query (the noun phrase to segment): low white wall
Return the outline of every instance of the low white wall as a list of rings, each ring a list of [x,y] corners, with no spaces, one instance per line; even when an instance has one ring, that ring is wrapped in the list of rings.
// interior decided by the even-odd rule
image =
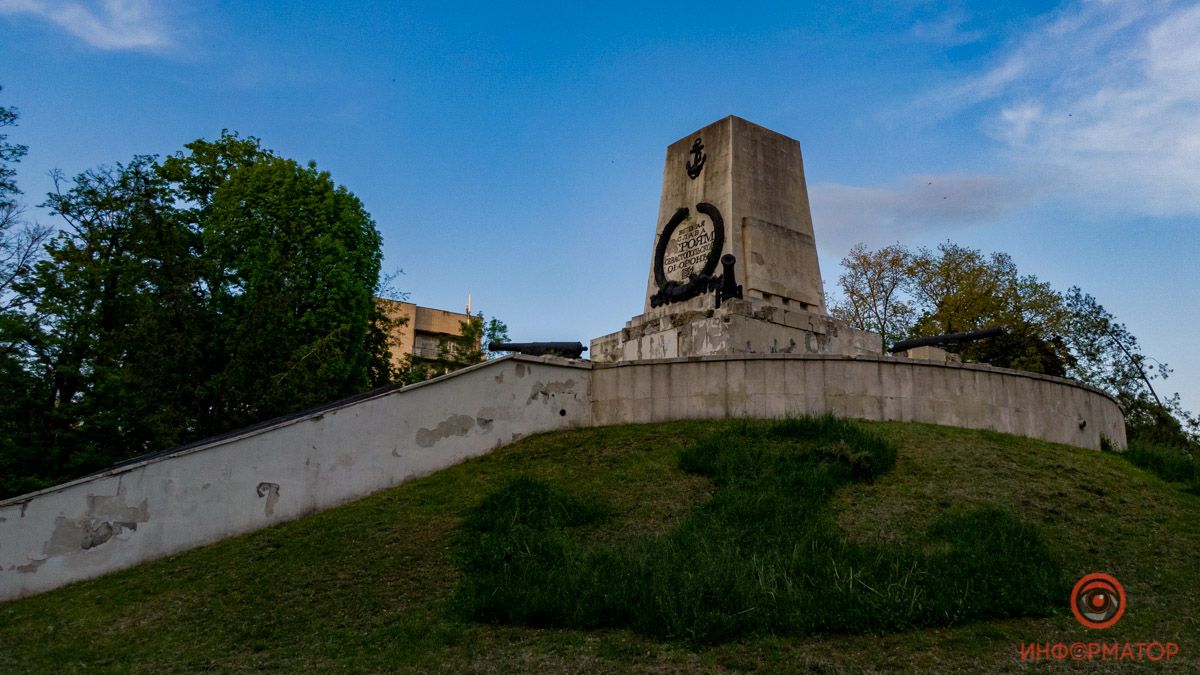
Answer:
[[[391,391],[225,439],[148,460],[0,503],[0,600],[38,592],[325,509],[451,465],[533,433],[590,424],[589,363],[511,356],[459,371],[433,381]]]
[[[890,357],[771,354],[700,357],[592,365],[592,413],[596,426],[698,418],[761,417],[828,413],[857,419],[912,421],[997,431],[1083,447],[1099,448],[1101,435],[1123,448],[1126,441],[1123,413],[1116,402],[1101,391],[1063,379],[979,365],[943,364]]]
[[[914,421],[993,430],[1095,449],[1103,435],[1119,447],[1125,444],[1124,416],[1115,402],[1100,391],[1065,380],[981,366],[941,364],[894,358],[772,354],[700,357],[603,365],[561,359],[512,356],[485,363],[421,384],[360,399],[0,503],[0,601],[38,592],[325,509],[446,467],[534,433],[570,427],[705,418],[760,417],[830,413],[859,419]]]

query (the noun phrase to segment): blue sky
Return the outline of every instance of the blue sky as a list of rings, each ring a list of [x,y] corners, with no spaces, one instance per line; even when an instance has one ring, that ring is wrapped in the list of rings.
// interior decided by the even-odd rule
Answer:
[[[824,277],[832,288],[841,258],[854,243],[932,245],[945,241],[1010,253],[1020,268],[1064,289],[1075,284],[1094,295],[1141,339],[1145,352],[1176,370],[1160,390],[1183,392],[1185,407],[1200,408],[1200,365],[1193,356],[1200,311],[1200,10],[1196,3],[1143,1],[1071,2],[590,3],[570,8],[569,3],[161,2],[150,0],[0,0],[0,105],[18,107],[22,119],[9,138],[30,147],[17,176],[30,205],[42,201],[52,168],[72,174],[139,154],[167,154],[226,128],[257,137],[283,156],[316,163],[361,198],[384,235],[386,269],[404,269],[395,285],[419,304],[458,310],[471,292],[475,308],[507,321],[516,340],[583,340],[618,329],[642,308],[666,144],[733,113],[801,141]]]

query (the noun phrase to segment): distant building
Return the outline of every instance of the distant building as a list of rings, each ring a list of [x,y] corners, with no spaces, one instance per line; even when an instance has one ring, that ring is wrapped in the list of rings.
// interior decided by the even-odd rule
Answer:
[[[392,367],[398,367],[406,355],[411,354],[414,358],[432,362],[439,361],[439,340],[462,335],[462,323],[469,320],[470,314],[418,306],[412,303],[376,298],[382,312],[390,321],[388,344]]]

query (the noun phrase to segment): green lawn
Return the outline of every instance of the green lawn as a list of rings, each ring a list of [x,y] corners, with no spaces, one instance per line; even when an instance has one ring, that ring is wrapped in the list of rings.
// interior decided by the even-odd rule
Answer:
[[[589,548],[602,549],[669,534],[717,490],[710,476],[682,471],[678,456],[689,440],[720,432],[728,423],[690,422],[571,431],[534,437],[434,475],[334,510],[28,599],[0,604],[0,672],[121,671],[231,671],[650,672],[757,670],[768,672],[1025,672],[1015,646],[1021,641],[1179,642],[1182,651],[1167,670],[1200,671],[1200,607],[1200,498],[1110,454],[991,433],[915,424],[863,423],[898,449],[895,466],[868,483],[854,482],[837,489],[826,506],[849,542],[874,547],[911,543],[937,519],[977,507],[997,507],[1036,527],[1054,560],[1069,580],[1100,570],[1116,575],[1129,593],[1125,617],[1109,631],[1087,631],[1072,618],[1065,599],[1051,616],[994,620],[882,634],[808,634],[798,638],[757,633],[710,647],[620,629],[582,630],[479,624],[460,619],[450,601],[462,581],[454,553],[457,531],[465,515],[515,477],[524,476],[603,502],[611,514],[578,535]],[[1098,672],[1094,665],[1059,663],[1034,669]]]

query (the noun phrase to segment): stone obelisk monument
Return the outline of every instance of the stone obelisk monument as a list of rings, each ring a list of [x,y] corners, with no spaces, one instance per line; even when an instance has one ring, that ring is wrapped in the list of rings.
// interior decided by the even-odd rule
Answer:
[[[790,353],[879,354],[883,350],[879,336],[852,329],[827,315],[799,143],[792,139],[731,115],[672,143],[667,150],[660,207],[647,286],[644,313],[631,319],[623,330],[591,341],[590,354],[593,361],[604,362],[741,353]]]

